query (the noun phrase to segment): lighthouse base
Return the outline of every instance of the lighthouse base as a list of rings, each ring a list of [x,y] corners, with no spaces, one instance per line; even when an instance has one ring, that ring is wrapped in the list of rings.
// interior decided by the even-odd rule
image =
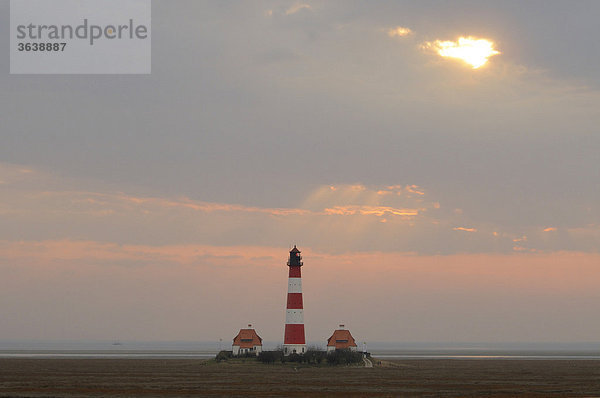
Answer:
[[[304,344],[284,344],[283,347],[283,352],[285,356],[287,356],[293,354],[302,354],[306,353],[306,345]]]

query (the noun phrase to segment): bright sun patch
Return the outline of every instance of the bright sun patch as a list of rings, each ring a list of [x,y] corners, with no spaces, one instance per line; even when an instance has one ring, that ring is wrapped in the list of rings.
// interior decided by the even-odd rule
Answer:
[[[451,41],[443,41],[437,40],[433,42],[428,42],[424,43],[423,48],[427,49],[431,49],[437,52],[440,56],[445,57],[459,59],[470,65],[475,69],[479,68],[487,63],[490,57],[501,53],[494,48],[494,43],[486,39],[478,39],[471,37],[460,37],[457,42]]]

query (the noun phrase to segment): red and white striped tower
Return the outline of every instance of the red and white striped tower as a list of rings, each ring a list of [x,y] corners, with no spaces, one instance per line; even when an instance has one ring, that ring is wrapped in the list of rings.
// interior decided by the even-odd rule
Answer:
[[[284,339],[284,355],[289,355],[294,353],[303,354],[306,350],[305,335],[303,313],[303,305],[301,275],[302,259],[299,249],[295,246],[290,252],[289,260],[287,264],[289,267],[288,292],[287,296],[286,319]]]

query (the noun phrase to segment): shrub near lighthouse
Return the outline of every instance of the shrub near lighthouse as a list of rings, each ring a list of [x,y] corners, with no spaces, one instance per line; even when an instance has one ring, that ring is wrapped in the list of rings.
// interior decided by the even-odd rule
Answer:
[[[303,307],[301,273],[302,261],[301,253],[295,245],[289,254],[289,259],[287,264],[289,268],[288,288],[286,312],[286,320],[284,338],[284,355],[288,355],[296,353],[301,354],[306,353],[305,332],[304,328]]]

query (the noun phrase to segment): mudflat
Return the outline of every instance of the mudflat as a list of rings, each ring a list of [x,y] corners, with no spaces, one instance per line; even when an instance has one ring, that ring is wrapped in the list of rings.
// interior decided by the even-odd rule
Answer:
[[[222,363],[190,359],[0,359],[0,397],[188,397],[192,396],[223,397],[314,397],[320,396],[343,397],[467,397],[471,396],[500,397],[600,397],[600,360],[408,360],[386,361],[373,368],[355,367],[305,367],[288,364],[268,365],[251,361]]]

